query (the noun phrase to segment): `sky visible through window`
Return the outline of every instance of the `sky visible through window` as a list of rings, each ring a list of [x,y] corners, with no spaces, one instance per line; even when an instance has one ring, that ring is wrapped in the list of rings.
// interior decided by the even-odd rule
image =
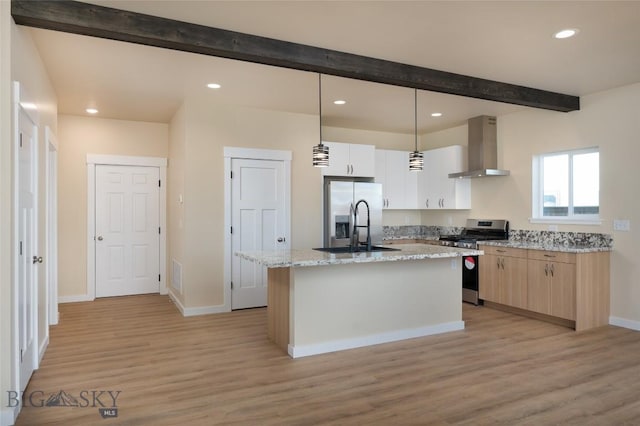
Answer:
[[[543,156],[543,202],[544,216],[567,216],[569,212],[569,205],[573,205],[575,215],[588,214],[598,214],[599,210],[599,152],[572,153],[567,153]],[[571,195],[570,187],[573,182],[573,201]]]

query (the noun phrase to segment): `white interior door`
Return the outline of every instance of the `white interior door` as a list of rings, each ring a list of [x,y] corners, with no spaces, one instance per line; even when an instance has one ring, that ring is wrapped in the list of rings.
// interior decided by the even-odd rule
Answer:
[[[267,160],[235,159],[231,159],[232,178],[231,190],[232,216],[231,254],[240,251],[269,250],[284,249],[289,247],[286,219],[285,167],[283,161]],[[266,268],[256,263],[244,260],[236,256],[232,256],[231,271],[232,290],[231,301],[231,309],[240,309],[267,305],[267,289]]]
[[[158,293],[160,280],[159,256],[160,252],[159,201],[159,168],[152,167],[97,165],[95,170],[96,178],[96,206],[95,210],[96,242],[96,297],[104,297],[151,293]]]
[[[33,372],[37,366],[37,266],[42,260],[38,261],[37,243],[37,132],[35,124],[21,108],[19,113],[18,156],[18,272],[17,294],[18,304],[18,338],[20,373],[20,389],[24,390]]]

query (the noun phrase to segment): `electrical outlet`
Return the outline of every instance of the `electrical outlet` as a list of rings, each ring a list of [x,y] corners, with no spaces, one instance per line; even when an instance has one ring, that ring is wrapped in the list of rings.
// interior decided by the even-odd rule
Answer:
[[[630,220],[616,219],[613,222],[613,229],[616,231],[621,231],[626,232],[630,231]]]

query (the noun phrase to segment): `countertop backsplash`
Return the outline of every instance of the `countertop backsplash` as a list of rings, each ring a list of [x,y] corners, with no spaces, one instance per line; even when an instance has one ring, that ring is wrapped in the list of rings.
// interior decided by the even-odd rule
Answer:
[[[611,235],[607,234],[594,233],[574,232],[544,231],[526,230],[509,230],[509,240],[516,242],[522,242],[553,246],[577,246],[600,247],[613,247],[613,239]]]
[[[544,231],[530,230],[515,230],[513,229],[509,231],[509,240],[516,242],[536,244],[546,246],[564,246],[609,247],[613,247],[613,240],[612,236],[608,234],[576,232]],[[383,226],[383,230],[384,240],[415,239],[435,240],[444,235],[454,235],[459,234],[463,231],[464,227],[444,226],[418,225],[404,225],[402,226]]]
[[[414,239],[437,240],[442,235],[453,235],[461,233],[464,228],[463,227],[418,225],[404,225],[402,226],[383,226],[383,236],[384,240],[410,239]]]

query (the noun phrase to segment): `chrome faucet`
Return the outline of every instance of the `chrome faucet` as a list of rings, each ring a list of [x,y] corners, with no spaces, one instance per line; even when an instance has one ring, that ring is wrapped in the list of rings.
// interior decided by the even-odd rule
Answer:
[[[356,203],[353,211],[354,217],[353,227],[353,231],[351,243],[352,249],[355,251],[359,251],[360,247],[359,234],[359,228],[367,228],[367,234],[366,243],[367,251],[371,251],[371,243],[370,220],[370,210],[369,205],[366,200],[362,199]],[[358,208],[360,203],[364,203],[367,209],[367,225],[358,225]]]

